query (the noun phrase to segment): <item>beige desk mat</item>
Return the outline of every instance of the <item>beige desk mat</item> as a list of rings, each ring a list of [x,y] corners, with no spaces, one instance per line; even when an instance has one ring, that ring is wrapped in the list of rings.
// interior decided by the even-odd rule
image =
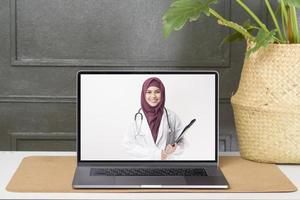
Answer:
[[[249,192],[292,192],[298,190],[293,184],[280,170],[275,164],[262,164],[245,160],[239,157],[233,156],[220,157],[220,167],[224,174],[230,185],[230,189],[178,189],[87,189],[80,189],[74,190],[71,185],[76,165],[76,157],[66,156],[31,156],[23,159],[20,165],[7,186],[6,189],[11,192],[57,192],[64,193],[87,192],[168,192]]]

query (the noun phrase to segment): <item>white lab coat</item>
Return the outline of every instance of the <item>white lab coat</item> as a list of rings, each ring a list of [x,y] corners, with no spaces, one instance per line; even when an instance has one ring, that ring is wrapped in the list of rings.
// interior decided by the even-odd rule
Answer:
[[[161,160],[161,151],[165,149],[168,140],[173,143],[180,134],[183,129],[183,126],[180,119],[175,113],[168,109],[167,109],[170,125],[170,126],[174,133],[169,132],[169,128],[166,115],[166,111],[164,110],[159,129],[157,138],[156,143],[154,142],[151,131],[148,124],[146,117],[141,109],[143,120],[142,121],[140,115],[137,116],[136,123],[134,119],[129,131],[124,135],[123,145],[130,159],[147,160]],[[183,153],[185,143],[187,142],[183,139],[177,145],[175,152],[168,156],[168,160],[178,159],[178,156]]]

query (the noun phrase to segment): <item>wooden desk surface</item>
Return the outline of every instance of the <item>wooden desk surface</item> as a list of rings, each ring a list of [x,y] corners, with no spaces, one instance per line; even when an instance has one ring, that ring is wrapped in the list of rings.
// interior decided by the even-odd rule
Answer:
[[[2,151],[0,154],[0,199],[300,199],[300,191],[289,193],[120,193],[116,194],[112,193],[53,193],[17,193],[7,192],[5,189],[6,186],[19,164],[24,157],[34,155],[53,155],[57,156],[70,155],[75,155],[75,152],[10,152]],[[300,189],[300,165],[278,165],[285,175]],[[222,153],[222,155],[236,155],[239,153]]]

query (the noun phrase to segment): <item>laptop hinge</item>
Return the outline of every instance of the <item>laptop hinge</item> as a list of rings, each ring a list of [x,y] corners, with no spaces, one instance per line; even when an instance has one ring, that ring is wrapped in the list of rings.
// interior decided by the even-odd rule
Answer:
[[[209,166],[213,166],[218,167],[217,162],[205,163],[182,163],[173,163],[175,162],[169,163],[171,162],[166,163],[160,162],[156,163],[140,162],[139,163],[133,162],[128,162],[124,163],[120,162],[78,162],[78,166],[101,166],[106,167],[104,166],[113,167],[195,167],[200,166],[198,167]]]

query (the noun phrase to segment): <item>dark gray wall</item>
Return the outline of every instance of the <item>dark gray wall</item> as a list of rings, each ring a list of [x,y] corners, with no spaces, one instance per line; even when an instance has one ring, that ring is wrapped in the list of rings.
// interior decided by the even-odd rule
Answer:
[[[0,0],[0,146],[0,150],[75,150],[76,110],[75,74],[79,69],[149,69],[153,70],[162,69],[217,69],[220,73],[220,149],[224,151],[237,150],[230,97],[237,87],[243,60],[245,44],[241,43],[219,46],[223,38],[228,34],[228,30],[216,24],[213,19],[205,17],[195,23],[187,25],[183,31],[173,33],[168,40],[163,39],[161,17],[171,1],[167,0],[10,0]],[[243,21],[247,16],[234,1],[223,0],[215,7],[221,14],[236,21]],[[256,9],[257,13],[265,13],[265,9],[260,0],[248,0],[247,3]]]

